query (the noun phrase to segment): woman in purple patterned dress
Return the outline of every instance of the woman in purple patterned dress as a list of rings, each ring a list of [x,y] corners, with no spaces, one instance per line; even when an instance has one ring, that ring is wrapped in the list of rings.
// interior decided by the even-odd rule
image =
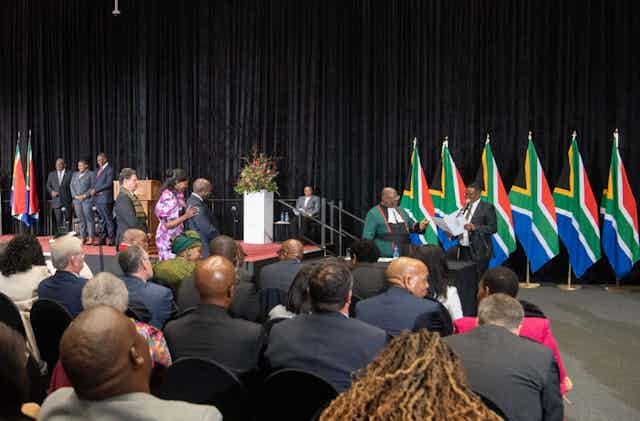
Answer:
[[[161,194],[155,208],[155,213],[159,222],[156,233],[156,239],[155,241],[158,252],[159,260],[167,260],[176,257],[171,251],[171,240],[182,233],[184,229],[183,223],[197,213],[197,208],[191,207],[185,210],[186,206],[185,202],[184,193],[188,186],[188,178],[185,171],[181,169],[168,170],[166,179],[161,190]]]

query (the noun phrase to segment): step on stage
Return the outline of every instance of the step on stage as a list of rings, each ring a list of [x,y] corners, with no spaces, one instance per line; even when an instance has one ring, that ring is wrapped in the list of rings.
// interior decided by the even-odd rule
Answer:
[[[240,242],[243,249],[247,256],[245,258],[245,264],[251,274],[260,267],[276,261],[278,257],[277,253],[280,248],[280,243],[260,244],[247,244]],[[86,258],[86,262],[94,273],[98,272],[101,268],[100,257],[100,249],[102,249],[103,262],[102,264],[103,270],[118,274],[120,274],[120,270],[118,266],[115,247],[111,246],[92,246],[84,245],[83,247]],[[306,245],[304,248],[305,257],[316,257],[320,255],[322,250],[318,247],[311,245]],[[45,253],[50,252],[50,236],[39,236],[38,239]],[[14,235],[4,235],[0,237],[0,242],[9,242]]]

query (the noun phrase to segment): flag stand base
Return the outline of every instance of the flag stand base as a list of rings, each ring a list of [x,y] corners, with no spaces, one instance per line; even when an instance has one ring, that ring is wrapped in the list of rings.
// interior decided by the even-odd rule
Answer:
[[[519,288],[530,289],[537,288],[541,286],[541,284],[539,283],[538,283],[523,282],[519,283]]]
[[[556,287],[562,290],[569,291],[574,291],[578,290],[582,288],[580,285],[564,284],[560,284]]]

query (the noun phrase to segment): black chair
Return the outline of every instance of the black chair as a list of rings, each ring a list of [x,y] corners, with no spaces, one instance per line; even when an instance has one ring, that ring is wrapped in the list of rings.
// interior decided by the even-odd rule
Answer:
[[[453,321],[448,311],[444,305],[438,301],[427,297],[424,298],[437,304],[439,308],[439,312],[431,312],[425,313],[417,317],[414,323],[413,332],[417,331],[421,329],[426,329],[431,332],[439,332],[441,337],[444,337],[453,334]]]
[[[19,310],[12,300],[9,297],[2,293],[0,293],[0,321],[4,323],[9,327],[19,332],[22,336],[26,338],[26,333]]]
[[[477,391],[473,391],[477,396],[481,398],[482,402],[491,410],[501,417],[504,421],[508,421],[508,419],[501,408],[494,402],[490,399],[480,393],[479,394]]]
[[[72,320],[72,316],[64,306],[52,300],[44,299],[39,299],[33,304],[30,314],[31,324],[42,359],[48,364],[49,370],[52,370],[59,358],[59,343],[62,335]]]
[[[311,420],[339,394],[331,384],[319,376],[303,370],[293,369],[281,369],[268,376],[263,385],[262,396],[261,418],[265,419],[292,420]]]
[[[352,295],[351,300],[351,302],[349,308],[349,316],[353,318],[357,317],[356,316],[356,305],[361,299],[361,298],[355,295]]]
[[[280,289],[274,288],[268,288],[266,289],[259,290],[258,295],[260,310],[259,320],[262,321],[267,320],[268,313],[277,305],[286,303],[286,293]]]
[[[225,420],[244,420],[251,417],[250,406],[247,402],[248,392],[236,375],[223,365],[211,360],[187,357],[178,359],[166,370],[163,383],[158,389],[157,396],[163,399],[184,401],[192,403],[214,405],[222,414]]]

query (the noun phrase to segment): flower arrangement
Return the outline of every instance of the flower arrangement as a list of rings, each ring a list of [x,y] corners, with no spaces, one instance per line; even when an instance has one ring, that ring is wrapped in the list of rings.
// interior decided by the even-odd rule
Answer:
[[[275,179],[278,174],[276,162],[276,158],[271,157],[264,153],[259,153],[257,147],[253,145],[250,156],[240,158],[245,162],[234,188],[237,193],[242,194],[249,192],[255,192],[263,190],[270,192],[278,192],[278,187]]]

